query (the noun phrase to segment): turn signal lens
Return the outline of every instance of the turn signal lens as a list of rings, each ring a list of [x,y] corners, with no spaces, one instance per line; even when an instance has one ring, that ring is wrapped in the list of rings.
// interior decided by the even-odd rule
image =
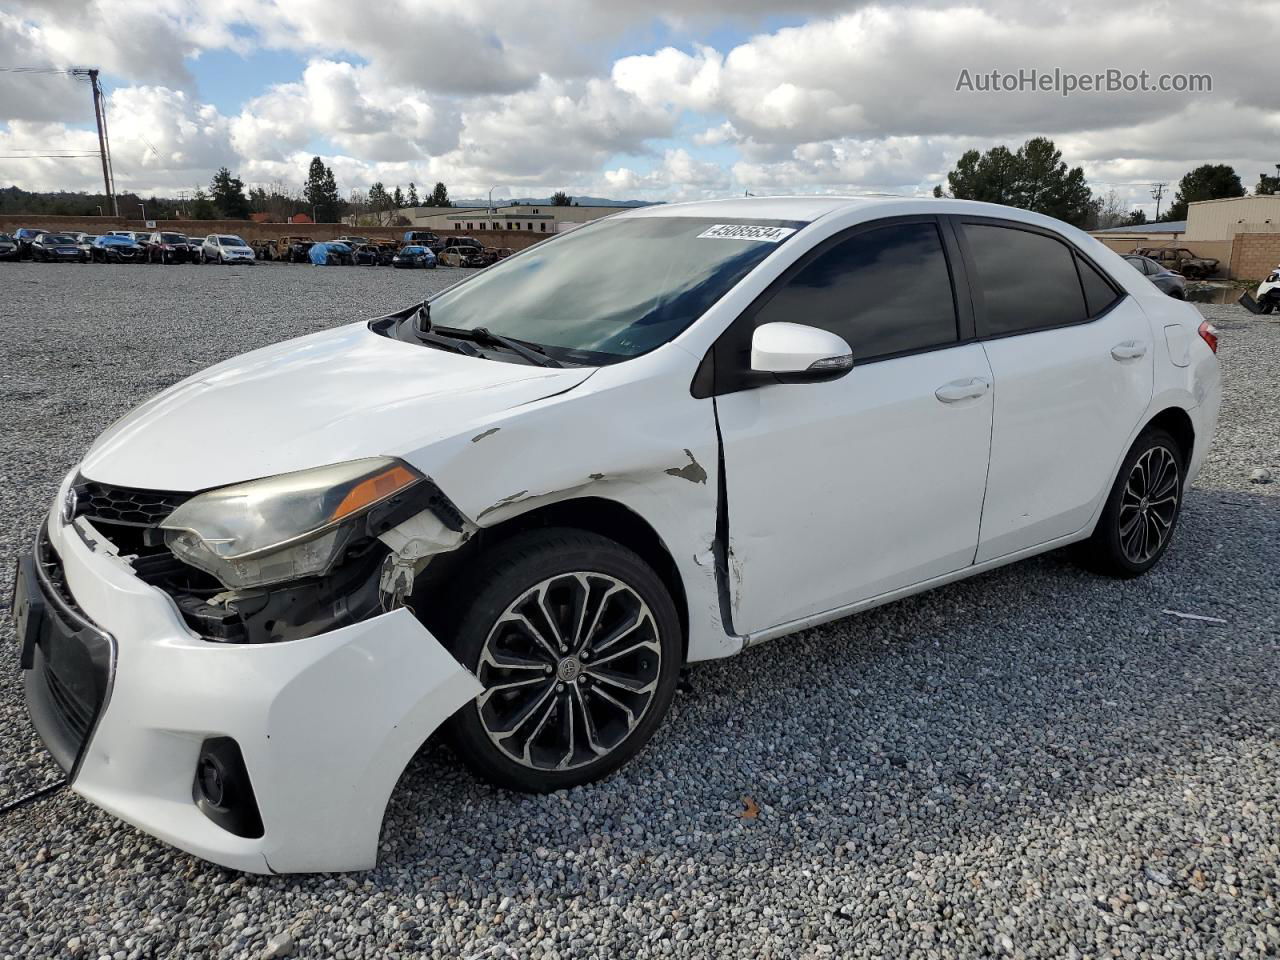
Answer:
[[[1199,335],[1206,343],[1215,355],[1218,350],[1218,329],[1206,320],[1200,324],[1198,331]]]
[[[363,480],[350,490],[334,510],[329,518],[331,522],[340,520],[380,501],[415,482],[419,477],[402,465],[397,464],[380,473]]]

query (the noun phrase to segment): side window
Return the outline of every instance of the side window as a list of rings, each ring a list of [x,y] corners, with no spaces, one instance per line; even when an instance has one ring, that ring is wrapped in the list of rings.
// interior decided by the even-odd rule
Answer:
[[[1093,265],[1077,255],[1076,261],[1090,319],[1106,311],[1120,297]]]
[[[840,335],[850,344],[855,361],[957,342],[957,316],[948,266],[939,229],[933,222],[889,225],[859,233],[827,250],[795,274],[755,316],[756,325],[780,320],[813,325]]]
[[[985,328],[979,331],[988,337],[1030,332],[1087,321],[1088,313],[1073,253],[1064,243],[1044,235],[1018,228],[968,223],[963,228],[975,267],[974,286],[981,292],[985,305]]]

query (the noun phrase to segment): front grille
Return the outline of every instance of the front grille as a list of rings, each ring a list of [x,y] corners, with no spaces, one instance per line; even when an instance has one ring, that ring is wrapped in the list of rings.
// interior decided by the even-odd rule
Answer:
[[[100,523],[147,527],[156,527],[179,506],[190,498],[191,494],[184,493],[121,487],[96,482],[80,477],[74,485],[77,501],[75,516],[84,516],[96,525]]]
[[[95,710],[94,706],[79,699],[69,686],[51,669],[46,667],[44,674],[47,688],[54,706],[61,718],[71,730],[78,742],[83,742],[88,736],[92,723]]]

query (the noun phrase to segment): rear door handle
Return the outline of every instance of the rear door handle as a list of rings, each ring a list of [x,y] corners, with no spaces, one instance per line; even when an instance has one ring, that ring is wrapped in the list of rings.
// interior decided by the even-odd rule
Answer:
[[[1141,358],[1147,352],[1147,345],[1141,341],[1131,340],[1116,344],[1111,350],[1111,356],[1118,361],[1123,361]]]
[[[982,397],[990,388],[990,383],[985,379],[978,377],[972,377],[950,382],[941,386],[935,390],[935,396],[941,402],[950,404]]]

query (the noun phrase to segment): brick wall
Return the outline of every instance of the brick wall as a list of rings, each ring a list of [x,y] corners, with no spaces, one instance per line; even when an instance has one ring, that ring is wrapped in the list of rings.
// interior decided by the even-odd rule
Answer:
[[[287,236],[308,236],[316,240],[330,240],[343,235],[355,235],[377,240],[400,240],[406,230],[419,228],[391,227],[351,227],[343,223],[311,224],[260,223],[243,220],[157,220],[155,230],[172,231],[199,238],[215,232],[238,235],[250,243]],[[0,232],[9,233],[21,227],[33,227],[66,232],[84,232],[100,234],[113,230],[143,231],[148,229],[143,221],[124,218],[15,215],[0,215]],[[453,234],[472,236],[487,247],[509,247],[513,249],[523,249],[548,236],[524,231],[438,231],[432,231],[443,238]]]
[[[1272,233],[1235,234],[1230,260],[1230,275],[1233,279],[1262,280],[1280,264],[1280,234]]]

